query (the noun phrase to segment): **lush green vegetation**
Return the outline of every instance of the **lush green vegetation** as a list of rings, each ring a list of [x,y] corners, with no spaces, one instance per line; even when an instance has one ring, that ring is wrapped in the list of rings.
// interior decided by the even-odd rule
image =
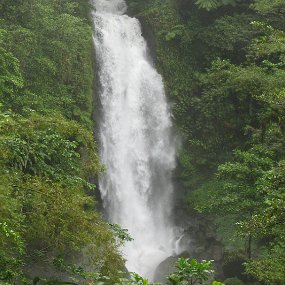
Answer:
[[[214,272],[213,267],[213,261],[207,261],[203,260],[199,263],[196,259],[184,258],[179,258],[175,265],[175,271],[166,277],[168,278],[169,284],[174,285],[225,285],[218,281],[212,281]],[[162,285],[160,284],[155,284],[151,283],[146,279],[142,277],[135,273],[131,273],[129,278],[121,278],[117,284],[118,285]]]
[[[226,253],[225,263],[238,259],[244,263],[242,279],[247,284],[285,285],[285,279],[285,81],[285,0],[128,0],[131,13],[141,16],[153,32],[156,46],[157,65],[164,78],[167,93],[173,104],[173,113],[183,141],[179,159],[184,183],[187,190],[185,201],[202,215],[212,216],[219,234],[224,238]],[[92,28],[88,18],[90,8],[86,0],[2,0],[0,4],[0,260],[0,283],[62,284],[62,281],[45,279],[42,275],[32,281],[26,269],[39,264],[51,272],[53,267],[76,283],[84,281],[88,283],[103,281],[108,284],[148,284],[147,280],[135,274],[128,278],[123,274],[124,262],[118,250],[118,245],[131,239],[118,225],[107,225],[95,210],[93,177],[102,170],[93,136],[92,106],[93,74]],[[212,263],[180,258],[175,272],[168,277],[171,284],[206,284],[212,271]],[[243,284],[240,280],[233,276],[225,284]],[[83,270],[82,264],[91,271]]]
[[[227,251],[227,259],[231,260],[236,257],[243,261],[245,265],[243,279],[250,284],[257,282],[264,284],[285,284],[285,196],[284,185],[285,131],[284,127],[285,77],[285,2],[281,0],[226,1],[222,0],[193,0],[149,1],[129,0],[131,13],[142,17],[153,32],[156,46],[157,65],[164,77],[167,93],[174,106],[173,113],[183,139],[183,145],[180,155],[183,181],[188,191],[186,199],[190,205],[203,215],[213,216],[219,233],[223,237]]]
[[[86,1],[59,1],[43,0],[15,1],[5,0],[0,3],[0,178],[0,283],[30,282],[26,269],[31,274],[38,274],[37,269],[40,263],[49,276],[53,274],[53,262],[60,256],[71,262],[82,263],[98,273],[108,275],[110,279],[116,279],[120,270],[124,270],[124,262],[118,249],[119,242],[109,225],[104,222],[99,213],[95,212],[94,185],[90,183],[92,177],[102,170],[93,136],[92,110],[93,66],[92,30],[88,19],[89,7]]]

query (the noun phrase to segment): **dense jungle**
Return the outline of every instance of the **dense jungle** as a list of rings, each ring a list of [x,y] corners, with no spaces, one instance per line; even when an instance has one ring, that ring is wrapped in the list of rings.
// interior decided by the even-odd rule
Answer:
[[[127,0],[127,16],[139,19],[154,65],[162,77],[166,96],[178,143],[175,169],[172,175],[179,185],[173,189],[173,198],[180,196],[173,209],[174,215],[182,209],[185,220],[197,219],[198,226],[188,236],[199,236],[199,221],[214,228],[214,236],[222,243],[222,255],[216,271],[215,256],[210,256],[206,262],[198,256],[175,255],[176,264],[168,274],[166,283],[174,285],[194,284],[233,285],[285,285],[285,0]],[[98,177],[109,169],[101,159],[98,135],[100,125],[98,95],[100,76],[98,69],[99,62],[94,49],[94,22],[91,14],[97,9],[86,0],[0,0],[0,268],[0,284],[54,285],[59,284],[90,284],[146,285],[154,282],[127,270],[122,248],[136,238],[125,226],[109,221],[104,213]]]

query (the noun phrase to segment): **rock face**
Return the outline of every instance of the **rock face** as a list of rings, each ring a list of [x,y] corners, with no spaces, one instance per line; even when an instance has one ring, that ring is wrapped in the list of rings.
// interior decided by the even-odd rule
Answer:
[[[156,50],[155,37],[151,27],[148,25],[143,17],[137,17],[140,22],[143,36],[147,42],[148,49],[149,51],[149,55],[151,59],[151,61],[156,62]]]
[[[154,282],[158,283],[167,284],[168,284],[168,281],[166,277],[171,273],[175,271],[175,264],[178,258],[180,257],[184,257],[186,258],[190,256],[188,252],[184,252],[178,255],[169,257],[159,264],[155,271],[154,278]]]
[[[213,260],[216,262],[221,262],[223,258],[223,245],[212,228],[210,224],[207,224],[207,221],[197,219],[186,227],[185,228],[183,236],[180,241],[179,247],[189,253],[191,257],[193,257],[199,260],[207,259],[209,260]]]
[[[197,214],[194,210],[190,209],[188,204],[186,204],[184,198],[186,194],[185,189],[182,185],[181,181],[179,178],[179,169],[177,169],[174,178],[175,195],[174,208],[174,215],[173,217],[175,225],[179,228],[180,236],[176,243],[176,255],[168,258],[161,263],[156,269],[155,274],[154,281],[164,283],[168,280],[164,277],[175,271],[175,263],[179,257],[195,258],[199,261],[204,260],[214,260],[215,270],[216,274],[215,278],[219,280],[224,280],[224,275],[222,266],[224,255],[224,246],[221,238],[217,234],[212,221],[208,218]]]
[[[175,271],[175,263],[177,259],[176,257],[171,257],[173,256],[169,257],[159,264],[155,271],[154,276],[154,282],[157,283],[167,284],[167,280],[166,275],[167,277],[170,273]]]
[[[170,274],[175,271],[175,264],[178,258],[182,257],[189,258],[194,258],[199,261],[206,260],[214,260],[214,267],[216,275],[215,278],[219,280],[223,280],[224,276],[222,267],[223,259],[223,243],[217,239],[215,233],[210,231],[206,226],[204,227],[202,226],[201,221],[198,220],[196,225],[189,226],[188,230],[185,230],[183,235],[179,242],[179,248],[184,249],[184,251],[177,255],[169,257],[159,264],[155,271],[154,278],[154,282],[165,284],[167,284],[166,276]],[[193,231],[191,230],[196,229]]]
[[[205,260],[214,260],[215,271],[216,273],[216,278],[219,280],[223,280],[224,276],[222,267],[224,255],[224,247],[222,239],[216,234],[215,228],[211,220],[196,213],[187,206],[182,201],[178,199],[176,206],[175,219],[175,224],[179,226],[184,229],[179,241],[179,245],[177,246],[183,254],[188,253],[188,257],[197,259],[198,261]]]

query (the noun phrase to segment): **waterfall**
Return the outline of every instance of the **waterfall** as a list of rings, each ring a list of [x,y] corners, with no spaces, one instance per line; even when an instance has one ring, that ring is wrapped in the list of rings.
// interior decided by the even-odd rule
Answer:
[[[106,170],[99,180],[100,190],[108,217],[111,222],[120,224],[123,228],[127,228],[134,241],[126,243],[123,250],[128,270],[136,272],[151,279],[154,271],[158,264],[173,253],[174,236],[170,217],[172,194],[173,189],[171,179],[172,172],[175,166],[176,143],[172,131],[171,114],[166,100],[162,78],[155,69],[149,58],[146,42],[142,36],[139,21],[124,14],[127,8],[126,3],[122,0],[93,0],[96,10],[93,14],[95,30],[94,38],[100,86],[99,92],[102,111],[100,122],[100,131],[101,157]]]

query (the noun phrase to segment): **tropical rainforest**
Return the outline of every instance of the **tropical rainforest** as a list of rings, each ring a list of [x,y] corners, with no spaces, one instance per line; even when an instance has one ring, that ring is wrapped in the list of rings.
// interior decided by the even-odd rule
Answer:
[[[171,103],[173,116],[181,141],[179,156],[179,173],[185,189],[184,204],[214,224],[218,235],[224,239],[224,264],[235,261],[241,269],[238,276],[233,275],[224,282],[228,285],[248,284],[285,285],[285,0],[128,0],[129,14],[142,20],[152,34],[156,65],[163,78],[168,99]],[[68,275],[103,279],[110,284],[147,284],[146,280],[134,275],[132,282],[125,278],[124,260],[119,245],[131,239],[123,228],[107,223],[96,208],[96,175],[103,171],[93,133],[95,128],[94,116],[95,102],[93,97],[96,63],[92,38],[91,5],[85,0],[1,0],[0,5],[0,258],[0,284],[38,284],[48,268],[55,267],[64,276]],[[180,258],[177,275],[169,275],[170,284],[207,284],[206,273],[211,263],[199,263]],[[44,284],[62,284],[59,280],[53,280]],[[202,269],[203,277],[193,280]],[[87,278],[86,285],[94,282]]]

